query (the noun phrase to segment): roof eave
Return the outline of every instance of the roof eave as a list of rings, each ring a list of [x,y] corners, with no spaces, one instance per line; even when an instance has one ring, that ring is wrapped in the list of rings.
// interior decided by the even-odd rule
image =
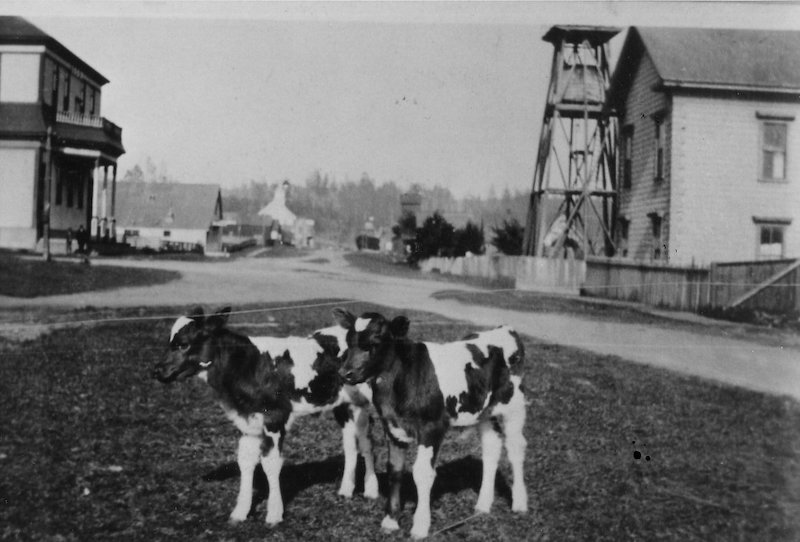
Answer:
[[[800,88],[767,86],[702,82],[674,80],[662,80],[659,88],[666,90],[703,90],[712,91],[737,92],[795,95],[800,96]]]

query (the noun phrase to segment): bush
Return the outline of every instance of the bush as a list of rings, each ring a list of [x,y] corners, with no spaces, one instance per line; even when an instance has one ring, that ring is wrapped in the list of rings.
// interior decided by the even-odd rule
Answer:
[[[524,228],[516,219],[512,218],[509,220],[504,220],[502,227],[493,226],[494,236],[491,242],[501,253],[508,255],[521,255],[524,235]]]
[[[412,257],[413,261],[416,261],[436,256],[447,256],[451,255],[453,249],[454,233],[454,228],[437,210],[433,215],[425,219],[422,226],[417,230]]]
[[[469,220],[463,229],[454,230],[454,240],[453,255],[457,257],[464,256],[468,252],[475,254],[482,254],[484,250],[484,239],[483,228],[478,226]]]

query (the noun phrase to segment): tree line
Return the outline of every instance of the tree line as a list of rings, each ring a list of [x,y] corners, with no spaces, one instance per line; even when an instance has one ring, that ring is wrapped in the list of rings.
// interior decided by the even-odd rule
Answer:
[[[400,196],[408,191],[393,181],[378,182],[366,172],[357,180],[338,180],[333,175],[316,170],[301,183],[291,183],[286,206],[298,216],[315,219],[315,237],[343,244],[352,245],[367,221],[371,221],[377,229],[389,235],[401,219]],[[509,223],[524,223],[529,201],[529,192],[503,190],[499,197],[491,187],[487,197],[472,196],[457,199],[448,188],[437,185],[432,186],[412,185],[411,190],[421,194],[421,203],[416,222],[420,226],[436,213],[443,222],[452,224],[454,229],[465,229],[468,222],[475,228],[486,230],[488,238],[492,228],[503,228]],[[241,224],[261,224],[258,211],[272,201],[276,189],[283,181],[270,181],[263,179],[249,181],[232,188],[222,188],[224,213],[236,213]],[[123,175],[122,181],[145,182],[177,182],[166,171],[166,166],[156,167],[149,158],[143,170],[138,164]],[[471,228],[468,233],[470,240],[476,236]]]

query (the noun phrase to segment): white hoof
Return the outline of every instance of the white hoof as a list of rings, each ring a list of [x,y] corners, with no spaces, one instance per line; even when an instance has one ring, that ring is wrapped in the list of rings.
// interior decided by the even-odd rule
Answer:
[[[523,491],[517,493],[517,495],[512,495],[512,512],[525,513],[528,511],[528,501],[527,492]]]
[[[283,511],[281,508],[280,510],[268,511],[266,518],[266,522],[267,526],[274,526],[282,522],[283,518]]]
[[[383,530],[391,532],[399,530],[399,525],[396,520],[387,515],[383,519],[381,523],[381,527]]]
[[[377,499],[379,496],[379,487],[377,477],[374,475],[365,480],[364,497],[371,499]]]
[[[352,497],[354,489],[354,485],[348,482],[348,483],[343,482],[337,494],[348,499]]]
[[[478,513],[486,514],[490,513],[492,503],[491,501],[487,502],[484,502],[478,501],[475,506],[475,512]]]
[[[247,519],[248,511],[242,512],[236,508],[229,516],[229,523],[234,524],[243,522]]]
[[[418,540],[427,538],[428,534],[428,529],[421,529],[423,528],[417,529],[413,528],[410,532],[410,536],[414,539]]]

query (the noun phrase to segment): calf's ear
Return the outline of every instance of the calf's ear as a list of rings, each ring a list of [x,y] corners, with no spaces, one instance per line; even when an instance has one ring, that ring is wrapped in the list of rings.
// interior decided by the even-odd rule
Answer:
[[[408,332],[410,324],[409,320],[404,316],[398,316],[391,321],[389,325],[389,330],[392,336],[397,338],[401,338],[406,336]]]
[[[205,327],[210,330],[218,330],[222,328],[227,322],[231,311],[231,307],[225,307],[217,311],[217,312],[210,316],[205,320]]]
[[[188,318],[192,319],[196,324],[201,325],[203,324],[205,317],[203,307],[197,306],[188,314]]]
[[[218,310],[214,315],[215,316],[220,318],[224,321],[222,322],[227,322],[228,319],[231,312],[231,308],[229,305]]]
[[[352,328],[355,322],[355,316],[348,311],[342,308],[335,308],[332,312],[334,318],[338,324],[342,327],[346,329]]]

